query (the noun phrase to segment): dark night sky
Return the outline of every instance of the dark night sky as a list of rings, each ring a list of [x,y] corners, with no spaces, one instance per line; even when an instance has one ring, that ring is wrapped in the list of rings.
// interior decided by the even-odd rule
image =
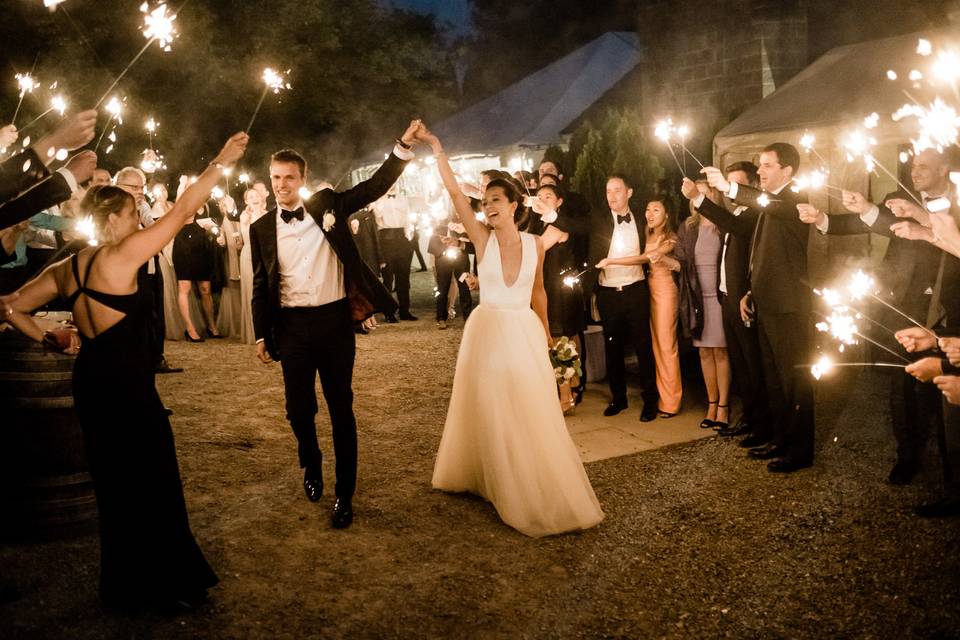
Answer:
[[[449,24],[456,35],[463,35],[470,30],[470,11],[469,0],[381,0],[385,4],[420,13],[434,15],[441,21]]]

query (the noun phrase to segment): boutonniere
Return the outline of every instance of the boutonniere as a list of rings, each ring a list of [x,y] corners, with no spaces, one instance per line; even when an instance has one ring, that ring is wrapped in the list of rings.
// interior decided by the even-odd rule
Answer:
[[[329,209],[324,212],[322,219],[322,227],[324,232],[328,232],[334,227],[336,220],[334,213],[332,209]]]

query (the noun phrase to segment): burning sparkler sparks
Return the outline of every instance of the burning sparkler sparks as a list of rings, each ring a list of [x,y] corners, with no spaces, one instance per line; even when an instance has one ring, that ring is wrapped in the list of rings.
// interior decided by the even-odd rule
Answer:
[[[274,94],[278,94],[283,90],[288,90],[292,88],[287,79],[291,69],[282,72],[278,72],[268,67],[263,70],[262,79],[265,85],[253,114],[247,127],[245,132],[249,133],[252,127],[262,105],[268,93],[272,91]]]
[[[830,372],[833,368],[834,364],[828,356],[824,355],[817,362],[817,363],[811,366],[811,375],[817,380],[821,379],[822,376]]]
[[[769,205],[771,201],[769,196],[765,193],[761,193],[757,198],[757,203],[760,208],[765,208]]]
[[[22,74],[18,73],[14,75],[19,89],[19,97],[16,109],[12,119],[11,120],[11,124],[15,123],[18,114],[24,98],[27,93],[30,93],[39,86],[39,85],[30,74]]]
[[[689,126],[685,125],[674,126],[672,118],[668,118],[657,123],[654,129],[654,135],[666,143],[678,167],[682,173],[686,174],[685,162],[682,166],[673,149],[673,140],[674,136],[678,139],[678,143],[684,153],[690,156],[702,169],[704,165],[686,146],[684,141],[688,136],[690,132]]]
[[[892,115],[895,121],[909,117],[915,117],[919,125],[919,133],[917,138],[911,140],[915,154],[934,147],[940,153],[946,148],[956,144],[960,130],[960,119],[955,108],[949,105],[938,97],[926,108],[916,104],[905,104]]]
[[[145,14],[144,19],[143,36],[150,42],[156,40],[161,48],[168,53],[171,49],[170,44],[178,35],[173,24],[177,14],[168,15],[166,4],[162,3],[153,10],[149,10],[148,4],[144,2],[140,7],[141,12]]]
[[[92,216],[87,216],[77,221],[75,227],[76,232],[83,235],[87,240],[89,245],[96,246],[98,242],[96,231]]]

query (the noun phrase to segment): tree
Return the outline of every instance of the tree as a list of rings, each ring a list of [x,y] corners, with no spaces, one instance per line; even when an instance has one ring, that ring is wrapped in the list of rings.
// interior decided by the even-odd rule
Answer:
[[[634,188],[634,196],[631,201],[631,207],[638,211],[638,205],[656,194],[658,182],[665,172],[657,157],[650,149],[644,126],[637,112],[632,110],[609,110],[597,129],[589,122],[585,122],[575,134],[573,139],[586,140],[574,159],[576,170],[572,180],[573,188],[583,194],[592,206],[605,207],[605,191],[607,178],[612,174],[621,174],[628,178]]]

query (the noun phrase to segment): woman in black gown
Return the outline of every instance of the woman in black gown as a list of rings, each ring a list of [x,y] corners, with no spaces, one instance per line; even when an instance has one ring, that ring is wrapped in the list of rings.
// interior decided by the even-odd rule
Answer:
[[[102,244],[84,249],[72,257],[52,265],[19,290],[9,306],[7,319],[24,334],[62,350],[70,348],[71,336],[62,331],[43,333],[28,313],[59,296],[68,299],[81,344],[73,375],[75,406],[83,433],[98,505],[101,548],[100,596],[106,606],[124,608],[178,605],[188,607],[202,602],[217,579],[196,543],[189,526],[171,427],[154,384],[154,363],[143,337],[149,330],[152,291],[144,280],[146,261],[161,250],[207,198],[226,167],[231,166],[243,155],[248,137],[241,133],[232,137],[210,166],[157,223],[141,231],[132,196],[110,185],[92,188],[83,201],[84,212],[92,216]]]

